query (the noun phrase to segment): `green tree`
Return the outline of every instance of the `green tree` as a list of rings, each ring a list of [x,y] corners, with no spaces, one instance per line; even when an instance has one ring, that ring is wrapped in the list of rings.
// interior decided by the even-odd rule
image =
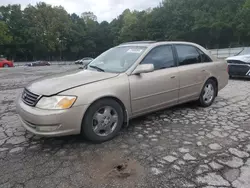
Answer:
[[[246,0],[244,4],[240,9],[236,15],[235,20],[234,26],[235,28],[235,33],[237,37],[238,41],[236,41],[240,44],[245,45],[249,45],[250,37],[250,0]]]
[[[43,58],[52,59],[54,55],[61,58],[62,51],[66,49],[65,41],[67,41],[66,37],[70,30],[70,18],[67,12],[61,7],[53,7],[44,3],[39,3],[35,6],[29,5],[24,11],[24,18],[28,26],[27,34],[32,37],[27,40],[30,45],[34,47],[33,53],[36,54],[46,53],[48,54]]]
[[[207,48],[219,48],[250,45],[250,0],[163,0],[157,7],[143,11],[131,11],[127,9],[120,15],[109,23],[105,21],[100,23],[97,22],[97,17],[91,12],[84,12],[79,16],[76,14],[68,14],[63,7],[54,6],[41,2],[34,6],[28,5],[23,11],[20,5],[9,5],[0,7],[0,53],[10,58],[23,61],[28,60],[46,59],[51,60],[73,60],[89,56],[95,57],[112,46],[117,45],[123,42],[143,40],[182,40],[194,42],[202,45]]]
[[[0,9],[1,20],[8,26],[8,32],[11,37],[12,38],[11,43],[7,43],[7,45],[3,48],[5,55],[11,59],[20,58],[22,58],[24,51],[25,53],[26,48],[24,39],[26,36],[24,30],[25,32],[25,23],[23,19],[23,13],[20,5],[9,5],[7,6],[1,6]]]
[[[10,34],[8,27],[6,23],[2,21],[0,21],[0,29],[1,27],[0,32],[0,45],[6,44],[10,44],[12,41],[12,36]]]

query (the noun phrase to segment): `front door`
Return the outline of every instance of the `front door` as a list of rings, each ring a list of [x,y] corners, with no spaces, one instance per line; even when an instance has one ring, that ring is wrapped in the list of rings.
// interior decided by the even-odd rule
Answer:
[[[176,66],[176,62],[173,53],[171,45],[164,45],[162,46],[158,46],[151,50],[141,63],[142,64],[153,64],[155,68],[154,72],[149,73],[145,73],[138,75],[133,75],[129,76],[131,99],[132,110],[133,116],[135,116],[149,112],[169,106],[174,105],[178,103],[179,78],[178,68]]]

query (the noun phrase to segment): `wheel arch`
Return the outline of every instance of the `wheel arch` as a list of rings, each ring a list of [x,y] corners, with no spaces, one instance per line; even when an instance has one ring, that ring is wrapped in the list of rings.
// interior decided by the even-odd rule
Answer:
[[[98,101],[106,99],[111,99],[115,101],[121,106],[123,113],[124,118],[123,123],[123,124],[128,125],[129,121],[129,116],[128,111],[125,106],[123,102],[117,97],[110,95],[106,96],[103,96],[94,100],[94,101],[90,103],[85,112],[83,118],[84,120],[84,118],[87,113],[87,112],[92,105]]]
[[[216,86],[216,97],[218,94],[218,81],[216,77],[212,76],[208,78],[205,83],[209,80],[213,80],[215,82]]]

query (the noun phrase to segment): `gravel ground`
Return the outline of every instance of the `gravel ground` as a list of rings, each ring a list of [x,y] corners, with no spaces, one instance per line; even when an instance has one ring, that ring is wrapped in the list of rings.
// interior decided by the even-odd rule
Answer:
[[[205,187],[209,188],[218,187],[250,188],[250,144],[249,140],[250,132],[250,82],[242,80],[230,80],[229,85],[220,92],[214,104],[208,108],[200,108],[193,104],[187,104],[157,112],[131,121],[129,127],[122,130],[118,137],[111,141],[96,145],[86,142],[79,136],[52,138],[42,138],[29,133],[22,127],[15,111],[15,99],[27,83],[42,76],[75,68],[71,66],[64,67],[26,68],[5,69],[0,71],[0,187],[28,187],[32,188],[41,187],[51,188],[58,187],[82,187],[86,188],[105,187],[109,188],[116,187],[143,187],[148,188],[159,187]]]

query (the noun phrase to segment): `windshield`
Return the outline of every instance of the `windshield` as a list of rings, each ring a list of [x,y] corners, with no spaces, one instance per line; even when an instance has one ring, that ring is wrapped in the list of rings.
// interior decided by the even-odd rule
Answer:
[[[142,55],[146,48],[147,47],[129,46],[121,46],[119,47],[111,48],[111,49],[105,52],[99,56],[90,63],[87,68],[88,69],[106,72],[120,73],[124,72],[134,64],[138,58]]]

